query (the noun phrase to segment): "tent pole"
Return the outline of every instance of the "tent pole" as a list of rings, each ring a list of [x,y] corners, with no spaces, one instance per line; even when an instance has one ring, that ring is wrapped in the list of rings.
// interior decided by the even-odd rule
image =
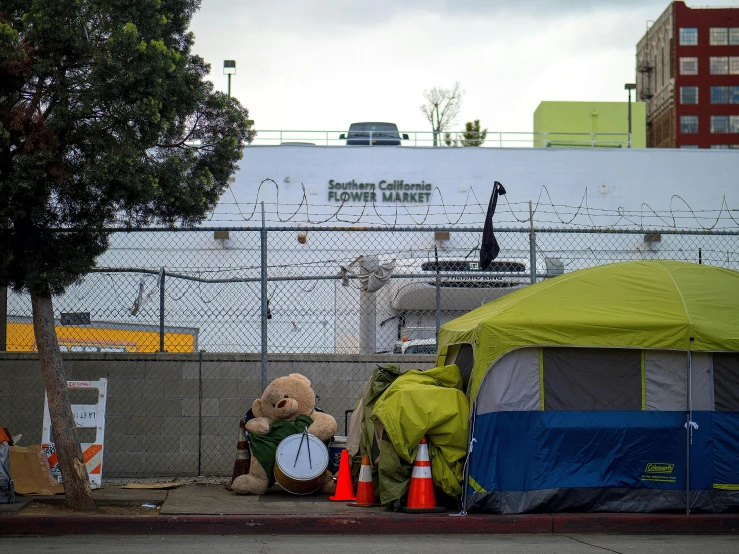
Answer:
[[[462,496],[462,506],[460,512],[457,514],[449,514],[453,516],[467,516],[467,509],[469,473],[470,457],[473,449],[476,406],[476,402],[473,402],[471,409],[468,436],[468,444],[467,453],[463,467]]]
[[[686,515],[690,515],[690,508],[691,504],[690,497],[690,451],[692,440],[692,431],[693,427],[692,416],[692,352],[688,350],[688,363],[687,386],[687,411],[685,428],[686,426]]]

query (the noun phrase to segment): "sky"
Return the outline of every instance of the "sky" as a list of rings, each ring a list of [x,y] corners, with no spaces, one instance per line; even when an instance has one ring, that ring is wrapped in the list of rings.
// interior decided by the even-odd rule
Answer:
[[[197,37],[193,51],[211,64],[211,79],[218,90],[227,90],[227,77],[222,74],[223,59],[234,59],[238,73],[232,77],[232,93],[249,111],[257,130],[306,130],[345,131],[353,121],[394,121],[402,132],[430,131],[430,125],[420,109],[424,91],[434,87],[451,88],[457,80],[465,92],[459,117],[452,130],[464,130],[464,122],[479,119],[489,131],[532,132],[534,111],[542,100],[627,101],[624,83],[635,81],[635,46],[645,32],[648,20],[656,20],[670,3],[664,0],[262,0],[204,0],[190,27]],[[739,6],[739,0],[720,0],[721,6]]]

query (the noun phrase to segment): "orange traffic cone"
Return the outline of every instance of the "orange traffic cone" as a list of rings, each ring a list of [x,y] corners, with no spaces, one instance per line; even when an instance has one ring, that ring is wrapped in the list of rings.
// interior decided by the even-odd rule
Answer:
[[[425,435],[420,442],[415,460],[413,466],[408,495],[407,505],[401,511],[415,513],[446,512],[445,508],[436,506],[428,447]]]
[[[368,507],[377,506],[381,504],[375,503],[375,498],[369,456],[363,454],[356,496],[356,502],[347,504],[348,506],[361,507]]]
[[[239,435],[237,445],[237,451],[232,474],[232,478],[225,488],[231,491],[231,486],[234,480],[239,476],[244,475],[249,473],[251,455],[245,427],[246,421],[243,417],[239,423]]]
[[[332,501],[353,501],[356,499],[354,493],[348,458],[348,451],[343,448],[341,455],[339,470],[337,477],[336,490],[335,495],[328,498]]]

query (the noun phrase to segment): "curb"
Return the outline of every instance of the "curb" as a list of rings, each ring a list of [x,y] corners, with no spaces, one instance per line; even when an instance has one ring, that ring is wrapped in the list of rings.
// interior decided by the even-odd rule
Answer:
[[[338,534],[391,535],[395,534],[544,533],[552,533],[552,520],[550,515],[500,516],[477,515],[451,518],[446,515],[431,514],[427,515],[373,515],[353,516],[346,513],[334,516],[275,515],[253,516],[210,516],[196,515],[174,516],[109,516],[85,515],[38,517],[24,516],[8,516],[0,519],[6,529],[12,529],[12,535],[123,534],[210,534],[217,535],[278,534],[285,535]]]
[[[676,535],[735,534],[739,531],[739,514],[723,515],[588,514],[484,515],[471,515],[456,517],[435,514],[421,515],[404,514],[351,516],[346,513],[334,516],[290,516],[286,515],[240,516],[213,516],[195,515],[173,516],[108,516],[88,515],[34,517],[26,516],[4,516],[0,521],[14,536],[88,534],[149,534],[248,535],[371,534],[375,535],[428,534],[517,534],[672,534]]]

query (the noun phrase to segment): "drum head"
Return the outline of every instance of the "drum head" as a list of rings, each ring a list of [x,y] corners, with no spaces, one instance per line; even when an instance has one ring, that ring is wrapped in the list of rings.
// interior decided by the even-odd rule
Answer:
[[[322,441],[312,434],[294,434],[282,440],[277,449],[275,462],[284,475],[292,480],[301,481],[310,480],[322,476],[327,469],[329,456],[328,450]]]

